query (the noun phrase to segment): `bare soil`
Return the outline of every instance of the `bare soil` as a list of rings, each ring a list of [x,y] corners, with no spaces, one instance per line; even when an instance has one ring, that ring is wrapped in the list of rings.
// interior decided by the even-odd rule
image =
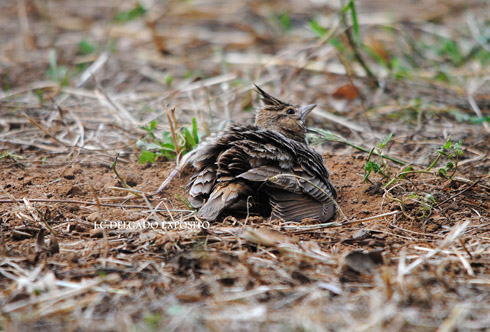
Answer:
[[[306,319],[325,326],[345,326],[345,318],[332,308],[347,306],[347,310],[358,319],[372,319],[372,306],[383,307],[382,303],[372,303],[371,295],[392,303],[395,295],[403,297],[395,301],[406,309],[432,308],[454,298],[475,301],[487,292],[487,286],[460,282],[471,268],[474,280],[485,280],[489,273],[487,247],[474,248],[476,239],[490,239],[488,199],[480,200],[479,206],[474,196],[488,197],[488,181],[484,187],[475,186],[424,221],[393,215],[336,227],[304,230],[290,226],[316,225],[314,221],[295,224],[266,220],[261,217],[237,218],[229,216],[206,227],[182,226],[182,222],[190,221],[188,208],[175,195],[184,195],[188,171],[175,179],[164,193],[147,203],[141,198],[124,199],[127,195],[109,164],[100,165],[89,162],[75,163],[57,156],[50,165],[25,165],[20,162],[2,161],[2,187],[10,196],[31,201],[2,202],[2,251],[4,272],[20,266],[32,284],[17,288],[3,287],[6,329],[64,329],[68,326],[85,329],[125,329],[124,325],[112,322],[107,317],[110,313],[116,320],[131,319],[133,325],[147,327],[149,318],[156,313],[159,325],[169,319],[181,329],[217,329],[221,326],[245,329],[257,327],[252,318],[263,310],[273,315],[265,326],[275,329],[284,324],[302,325]],[[325,159],[339,193],[339,205],[350,220],[360,220],[401,209],[397,203],[386,199],[381,189],[375,185],[362,183],[365,155],[339,156],[325,154]],[[401,252],[416,246],[430,250],[446,237],[453,226],[471,215],[463,206],[478,208],[481,219],[472,223],[462,240],[463,249],[483,252],[471,255],[468,268],[448,257],[434,267],[425,262],[417,274],[409,276],[402,291],[395,278]],[[118,165],[120,175],[135,189],[148,192],[155,190],[176,165],[172,161],[139,166],[134,157]],[[61,318],[60,313],[90,307],[94,312],[90,322]],[[92,280],[94,284],[77,295],[62,294],[61,285],[49,280],[49,276],[72,283],[76,290]],[[39,303],[31,305],[24,294],[29,286],[39,290]],[[41,300],[43,292],[52,292],[54,287],[62,298]],[[160,202],[159,218],[150,217],[146,204],[156,207]],[[248,325],[242,326],[240,318],[228,319],[231,314],[241,316],[253,315]],[[466,186],[457,184],[447,190],[447,197],[460,192]],[[46,220],[56,235],[56,240],[46,231],[40,220]],[[443,320],[445,309],[435,318],[432,310],[425,320]],[[42,267],[43,277],[26,271]],[[54,311],[50,318],[37,319],[46,312]],[[410,331],[416,322],[402,324]],[[305,305],[311,306],[311,311],[301,312]],[[97,287],[104,287],[102,298]],[[320,287],[319,295],[310,291]]]

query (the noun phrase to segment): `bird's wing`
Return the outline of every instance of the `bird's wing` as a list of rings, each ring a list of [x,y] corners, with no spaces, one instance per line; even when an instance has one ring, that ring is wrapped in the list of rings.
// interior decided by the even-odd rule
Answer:
[[[322,156],[309,146],[301,143],[301,148],[296,149],[297,153],[298,167],[295,169],[298,170],[297,175],[306,180],[303,183],[303,187],[306,193],[312,197],[322,202],[331,202],[337,198],[337,193],[329,178],[329,173]]]
[[[229,181],[235,178],[240,178],[255,182],[266,182],[267,187],[285,190],[294,193],[303,193],[321,202],[328,203],[337,198],[336,192],[329,179],[329,173],[320,154],[307,145],[286,138],[282,135],[270,131],[253,129],[255,130],[244,130],[234,133],[235,140],[229,142],[229,148],[221,153],[218,157],[217,182]]]
[[[189,201],[194,208],[200,208],[203,204],[205,199],[212,191],[216,181],[216,165],[210,165],[198,173],[192,176],[188,184],[189,190]]]
[[[215,220],[219,216],[222,211],[235,205],[240,201],[246,201],[246,197],[251,193],[250,187],[242,181],[232,181],[230,182],[222,183],[215,186],[207,201],[198,211],[198,217],[207,220]]]
[[[273,217],[290,221],[300,221],[306,218],[312,218],[326,221],[333,217],[336,212],[336,206],[333,204],[324,204],[307,195],[302,194],[297,194],[282,190],[276,189],[269,190],[271,208]]]
[[[326,203],[331,202],[336,199],[337,194],[329,179],[328,171],[320,155],[314,151],[309,151],[301,150],[295,155],[288,154],[283,151],[277,151],[277,154],[263,153],[255,147],[254,151],[245,151],[242,161],[243,165],[240,169],[241,173],[234,173],[233,177],[242,178],[251,181],[263,181],[267,187],[284,190],[292,193],[305,194],[320,202]],[[259,155],[256,161],[254,157],[257,153]]]

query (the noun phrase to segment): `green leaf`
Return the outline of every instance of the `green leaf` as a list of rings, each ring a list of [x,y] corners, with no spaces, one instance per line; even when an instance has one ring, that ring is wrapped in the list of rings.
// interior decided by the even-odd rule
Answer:
[[[81,55],[87,55],[92,53],[95,51],[96,47],[88,41],[86,40],[82,40],[78,45],[78,51],[77,53]]]
[[[449,82],[451,81],[451,77],[449,73],[445,72],[446,71],[439,70],[435,75],[434,79],[437,81],[444,82]]]
[[[166,159],[171,160],[175,159],[176,158],[176,154],[175,151],[163,150],[161,150],[160,153],[160,155],[164,156]]]
[[[291,22],[289,14],[290,13],[284,12],[280,14],[278,18],[281,25],[284,30],[290,30],[291,28]]]
[[[11,153],[10,153],[7,151],[2,151],[0,155],[0,160],[5,158],[20,159],[25,159],[22,156]]]
[[[418,197],[418,195],[416,193],[412,192],[405,198],[410,199],[414,199]]]
[[[313,32],[320,38],[324,36],[327,31],[325,28],[321,27],[319,23],[315,20],[310,20],[309,23],[309,25]]]
[[[161,143],[160,148],[161,151],[175,152],[175,146],[172,141],[172,143]]]
[[[365,165],[365,173],[364,180],[362,181],[366,182],[369,176],[373,171],[376,173],[377,173],[381,172],[381,166],[378,164],[372,161],[367,161]]]
[[[138,140],[136,144],[136,145],[139,149],[150,150],[159,150],[161,149],[161,145],[152,142],[148,142],[143,140]]]
[[[199,145],[199,139],[197,123],[196,118],[192,118],[192,131],[194,139],[197,145],[198,143]]]
[[[194,149],[196,146],[197,145],[191,133],[187,128],[183,127],[181,130],[183,135],[184,135],[185,141],[185,149],[186,151],[190,151]]]
[[[388,63],[387,62],[383,56],[382,56],[377,52],[373,49],[365,45],[362,48],[366,53],[378,63],[383,66],[389,69],[390,69],[390,64]]]
[[[334,38],[336,37],[332,38],[331,37],[330,44],[333,46],[341,53],[343,53],[345,50],[345,48],[343,44],[339,38]]]
[[[354,0],[350,0],[351,8],[351,14],[353,25],[354,34],[354,38],[359,45],[361,44],[361,40],[360,36],[359,27],[357,16],[356,7],[355,9],[355,4]]]
[[[42,89],[38,89],[34,90],[34,92],[38,99],[41,104],[44,102],[44,90]]]
[[[144,318],[145,323],[148,325],[150,331],[155,331],[159,330],[159,324],[162,319],[161,315],[157,313],[148,313]]]
[[[447,56],[451,62],[453,64],[457,66],[461,65],[464,61],[464,56],[461,51],[459,46],[456,42],[456,41],[449,39],[445,39],[442,46],[438,49],[438,54]]]
[[[396,57],[391,57],[390,61],[388,66],[390,67],[391,71],[395,76],[398,79],[410,78],[412,73],[406,66],[400,58]]]
[[[141,129],[142,129],[148,132],[148,133],[152,133],[156,128],[157,124],[157,121],[153,120],[149,125],[150,126],[142,126]]]
[[[143,164],[147,162],[153,163],[156,159],[157,155],[154,153],[149,151],[143,150],[140,155],[139,157],[139,161],[137,161],[141,164]]]
[[[154,131],[155,130],[157,125],[157,121],[156,120],[152,120],[154,121],[151,121],[150,126],[150,131]]]
[[[171,87],[172,85],[173,80],[173,76],[169,74],[168,73],[165,77],[165,82],[167,86]]]
[[[141,162],[153,162],[157,156],[162,156],[167,159],[172,160],[176,158],[176,152],[175,143],[173,139],[171,131],[163,131],[161,139],[156,137],[154,133],[157,126],[157,121],[153,121],[146,126],[140,127],[149,133],[146,137],[137,141],[136,146],[142,150],[140,158]],[[196,119],[192,118],[192,131],[185,127],[181,128],[179,132],[177,132],[178,140],[183,155],[192,150],[196,147],[199,141],[199,136]]]
[[[352,21],[352,25],[354,34],[354,38],[355,42],[359,45],[361,45],[361,41],[360,37],[358,20],[355,5],[355,1],[353,0],[349,0],[349,2],[341,11],[342,15],[345,15],[346,12],[350,10]]]
[[[439,168],[438,171],[438,175],[441,177],[445,178],[447,175],[447,170],[444,168]]]
[[[164,131],[162,137],[162,145],[168,145],[174,148],[175,150],[175,146],[172,135],[170,131]]]
[[[454,147],[453,145],[454,150],[460,150],[462,146],[462,140],[459,140],[458,142],[454,144]]]
[[[378,148],[381,149],[385,148],[388,142],[390,141],[392,137],[392,133],[390,133],[390,134],[384,137],[377,145]]]
[[[8,93],[10,90],[11,83],[10,82],[10,78],[8,74],[9,73],[4,73],[2,77],[3,81],[3,88],[6,93]]]
[[[426,201],[432,203],[436,203],[436,201],[433,195],[429,193],[426,193],[424,198],[425,200]]]
[[[469,115],[468,114],[456,109],[451,109],[449,112],[455,119],[458,122],[464,122],[471,121],[471,118],[473,118]]]
[[[403,173],[399,176],[399,180],[400,178],[401,180],[405,178],[408,174],[404,172],[411,172],[409,171],[413,170],[413,166],[411,165],[407,166],[401,173]]]
[[[121,23],[127,22],[135,19],[146,14],[146,9],[138,2],[133,8],[127,11],[123,11],[116,14],[114,18],[115,21]]]
[[[484,122],[490,122],[490,116],[478,117],[473,116],[469,116],[468,119],[470,123],[475,124],[482,124]]]

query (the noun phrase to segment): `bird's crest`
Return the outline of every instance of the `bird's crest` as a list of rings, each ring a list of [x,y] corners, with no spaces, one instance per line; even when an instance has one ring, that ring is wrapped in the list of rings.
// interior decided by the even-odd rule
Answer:
[[[273,106],[284,106],[288,105],[287,103],[283,102],[272,96],[259,87],[258,85],[254,84],[257,90],[256,90],[259,94],[261,97],[262,102],[266,105]]]

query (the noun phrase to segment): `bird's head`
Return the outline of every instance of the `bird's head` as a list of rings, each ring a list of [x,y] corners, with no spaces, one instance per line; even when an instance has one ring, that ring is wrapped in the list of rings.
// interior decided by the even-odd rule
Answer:
[[[262,101],[262,107],[257,111],[255,125],[265,129],[277,131],[289,138],[305,143],[306,141],[306,133],[305,118],[317,105],[308,105],[301,107],[292,105],[281,101],[270,95],[259,87],[260,86],[255,85]]]

